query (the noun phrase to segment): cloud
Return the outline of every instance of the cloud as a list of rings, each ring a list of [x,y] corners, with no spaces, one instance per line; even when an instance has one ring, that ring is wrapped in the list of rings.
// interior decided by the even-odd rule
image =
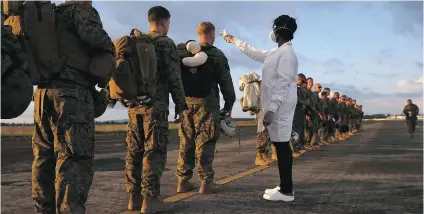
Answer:
[[[393,51],[393,49],[383,49],[379,51],[381,52],[380,53],[382,56],[387,58],[388,57],[392,57]]]
[[[392,78],[400,76],[400,74],[395,72],[389,73],[384,73],[370,72],[372,73],[367,73],[370,75],[374,77],[381,78]]]
[[[402,79],[397,81],[396,83],[399,92],[412,92],[417,93],[422,92],[423,86],[423,76],[420,77],[420,78],[414,81]]]
[[[393,29],[394,33],[404,36],[422,37],[423,33],[423,1],[403,1],[401,2],[386,2],[386,6],[392,18],[393,22]]]
[[[417,61],[414,63],[421,69],[423,69],[423,62]]]

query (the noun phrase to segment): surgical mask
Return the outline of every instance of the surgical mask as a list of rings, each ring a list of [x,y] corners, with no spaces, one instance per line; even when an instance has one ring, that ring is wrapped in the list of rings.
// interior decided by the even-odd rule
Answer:
[[[271,31],[269,35],[269,38],[274,42],[276,42],[276,37],[274,33],[274,31]]]

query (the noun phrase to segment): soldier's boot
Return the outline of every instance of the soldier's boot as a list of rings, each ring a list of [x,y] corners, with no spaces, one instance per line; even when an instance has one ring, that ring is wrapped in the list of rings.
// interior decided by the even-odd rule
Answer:
[[[218,185],[214,183],[207,183],[203,181],[202,181],[200,186],[199,193],[202,194],[207,194],[216,193],[222,191],[222,186]]]
[[[292,155],[293,158],[296,158],[301,156],[301,153],[297,152],[293,152]]]
[[[267,156],[266,154],[259,152],[256,153],[255,165],[260,166],[266,166],[270,164],[271,162]]]
[[[333,136],[330,137],[333,142],[333,143],[337,143],[339,141]]]
[[[170,211],[173,207],[171,203],[166,203],[162,201],[159,197],[155,197],[149,198],[145,197],[143,200],[142,208],[141,209],[141,213],[144,214],[164,213],[166,213]]]
[[[271,160],[273,161],[277,161],[278,159],[277,153],[274,149],[272,152]]]
[[[311,141],[311,145],[313,146],[313,149],[318,149],[320,148],[318,134],[314,134]]]
[[[181,193],[188,192],[196,187],[190,182],[191,181],[185,180],[183,181],[179,181],[178,184],[177,189],[177,193]]]
[[[128,203],[128,210],[133,211],[141,209],[142,198],[140,193],[130,193],[130,197]]]

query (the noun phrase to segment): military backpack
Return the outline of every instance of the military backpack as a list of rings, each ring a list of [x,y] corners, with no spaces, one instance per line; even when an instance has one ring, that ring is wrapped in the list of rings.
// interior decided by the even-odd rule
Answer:
[[[157,60],[154,41],[159,38],[164,36],[160,35],[153,35],[145,34],[136,29],[133,29],[129,36],[124,36],[117,39],[113,42],[115,46],[116,54],[116,68],[112,74],[112,78],[109,82],[110,99],[120,100],[124,100],[127,102],[135,102],[138,104],[148,104],[154,96],[156,91],[156,82]]]

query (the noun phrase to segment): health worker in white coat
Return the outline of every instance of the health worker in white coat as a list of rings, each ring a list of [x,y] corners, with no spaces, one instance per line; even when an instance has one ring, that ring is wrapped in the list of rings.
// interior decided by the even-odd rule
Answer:
[[[291,137],[294,113],[297,101],[297,87],[298,63],[297,57],[292,47],[291,41],[294,33],[297,29],[296,20],[288,15],[282,15],[274,20],[270,36],[273,41],[278,43],[278,47],[267,51],[258,49],[251,46],[244,41],[238,39],[231,35],[223,35],[226,42],[233,43],[244,53],[253,60],[263,63],[262,72],[261,107],[262,109],[260,117],[263,121],[263,125],[267,128],[270,138],[277,150],[278,165],[280,177],[280,185],[272,189],[266,189],[263,198],[267,200],[276,201],[293,201],[294,197],[292,177],[292,164],[293,162],[292,153],[289,142]]]

